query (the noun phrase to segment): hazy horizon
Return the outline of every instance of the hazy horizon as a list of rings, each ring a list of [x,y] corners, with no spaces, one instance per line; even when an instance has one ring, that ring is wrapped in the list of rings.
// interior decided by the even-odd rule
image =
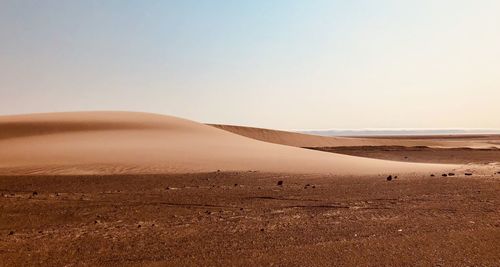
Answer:
[[[126,110],[167,114],[207,123],[233,124],[276,129],[344,129],[393,128],[500,129],[500,48],[500,1],[321,1],[1,1],[0,6],[0,115],[45,112],[99,110]]]

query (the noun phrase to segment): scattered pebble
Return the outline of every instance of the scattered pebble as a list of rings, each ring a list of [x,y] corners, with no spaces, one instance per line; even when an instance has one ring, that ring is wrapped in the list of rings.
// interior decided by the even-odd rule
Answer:
[[[429,176],[433,177],[436,175],[432,174]]]
[[[473,174],[471,173],[465,173],[466,176],[471,176]]]
[[[442,174],[443,177],[447,177],[449,175],[445,174]]]
[[[236,183],[233,185],[236,187],[239,185]]]
[[[32,194],[33,196],[37,196],[38,194],[37,190],[36,192],[35,190]]]
[[[8,235],[13,235],[15,232],[14,231],[10,231]]]
[[[449,174],[448,172],[448,176],[454,176],[455,174],[450,172]]]
[[[388,180],[386,181],[391,181],[393,177],[391,176],[393,175],[389,175],[389,177],[388,175],[386,179]]]
[[[283,181],[281,180],[277,182],[278,187],[279,186],[282,186],[283,185]]]
[[[139,223],[138,228],[141,228],[141,225]]]

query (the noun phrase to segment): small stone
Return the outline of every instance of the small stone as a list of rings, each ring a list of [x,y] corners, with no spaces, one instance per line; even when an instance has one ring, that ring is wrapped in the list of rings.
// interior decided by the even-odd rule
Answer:
[[[259,230],[262,232],[264,232],[264,229],[262,228]]]
[[[433,177],[436,175],[432,174],[429,176]]]
[[[239,185],[236,183],[233,185],[236,187]]]
[[[35,190],[32,194],[33,196],[37,196],[38,194],[37,190],[36,192]]]
[[[465,173],[466,176],[472,176],[472,173]]]
[[[139,223],[138,228],[141,228],[141,225]]]
[[[279,186],[282,186],[283,185],[283,181],[281,180],[277,182],[278,187]]]
[[[10,231],[8,235],[13,235],[15,232],[14,231]]]
[[[392,179],[392,175],[389,175],[386,179],[388,180],[386,181],[391,181]]]
[[[448,176],[454,176],[455,174],[450,172],[449,174],[448,172]]]
[[[317,187],[314,185],[311,187],[314,189]]]
[[[447,177],[449,175],[445,174],[442,174],[443,177]]]

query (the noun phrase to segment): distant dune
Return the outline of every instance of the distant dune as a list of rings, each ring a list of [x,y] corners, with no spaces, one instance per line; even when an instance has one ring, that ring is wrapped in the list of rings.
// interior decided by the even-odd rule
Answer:
[[[404,146],[411,147],[420,146],[448,148],[464,147],[475,148],[481,148],[500,147],[500,136],[494,135],[475,135],[467,136],[463,135],[454,137],[446,136],[397,136],[355,137],[324,136],[309,134],[283,131],[259,128],[216,124],[211,124],[211,126],[247,137],[267,142],[298,147],[337,147],[368,146]]]
[[[422,172],[454,169],[457,165],[418,164],[391,162],[309,150],[258,141],[202,124],[174,117],[144,113],[120,112],[77,112],[5,116],[0,116],[0,174],[107,174],[203,172],[220,170],[259,171],[301,173],[372,174],[385,174],[399,172]]]

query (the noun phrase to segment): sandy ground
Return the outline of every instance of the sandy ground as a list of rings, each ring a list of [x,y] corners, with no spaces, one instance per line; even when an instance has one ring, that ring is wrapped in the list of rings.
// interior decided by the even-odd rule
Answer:
[[[500,149],[496,148],[443,148],[419,147],[387,146],[354,146],[350,147],[319,147],[309,148],[316,150],[335,153],[364,157],[407,162],[437,163],[456,164],[491,164],[500,163]]]
[[[500,164],[493,137],[466,140],[453,138],[435,137],[407,140],[403,138],[354,138],[346,140],[328,139],[325,146],[321,137],[272,133],[274,139],[264,142],[194,122],[172,117],[141,113],[105,112],[4,116],[0,120],[0,266],[500,266]],[[294,146],[299,144],[312,143],[317,151]],[[392,161],[366,158],[356,156],[388,159]],[[465,148],[453,145],[471,145]]]
[[[270,266],[500,266],[500,174],[465,176],[459,172],[454,177],[402,176],[388,182],[385,176],[337,176],[273,174],[256,172],[192,174],[111,176],[46,176],[0,177],[0,262],[5,266]],[[276,185],[281,179],[283,186]]]

